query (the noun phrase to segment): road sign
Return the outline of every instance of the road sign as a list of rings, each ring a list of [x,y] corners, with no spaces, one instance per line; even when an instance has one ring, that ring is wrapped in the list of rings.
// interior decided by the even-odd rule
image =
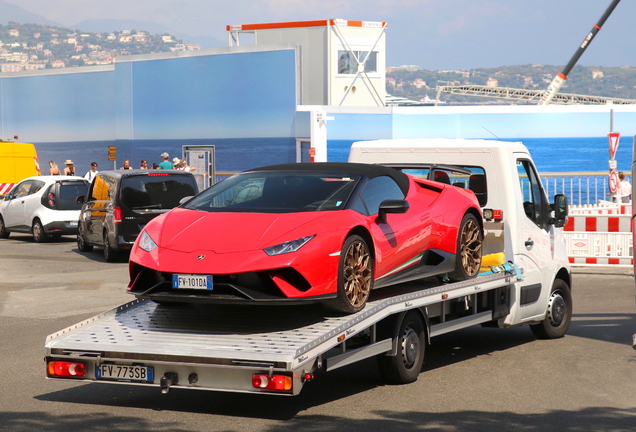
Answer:
[[[115,161],[117,160],[116,155],[116,146],[109,146],[108,149],[108,160],[111,161]]]
[[[619,144],[620,134],[619,132],[609,132],[608,135],[609,145],[610,159],[615,159],[616,152],[618,148]]]
[[[619,179],[618,174],[616,170],[612,170],[609,175],[609,183],[610,191],[614,194],[617,190]]]

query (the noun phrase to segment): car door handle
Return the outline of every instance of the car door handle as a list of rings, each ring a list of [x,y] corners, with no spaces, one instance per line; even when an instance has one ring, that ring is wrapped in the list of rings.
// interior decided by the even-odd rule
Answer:
[[[530,247],[534,245],[534,241],[530,238],[527,238],[529,239],[525,241],[525,245],[526,247]]]

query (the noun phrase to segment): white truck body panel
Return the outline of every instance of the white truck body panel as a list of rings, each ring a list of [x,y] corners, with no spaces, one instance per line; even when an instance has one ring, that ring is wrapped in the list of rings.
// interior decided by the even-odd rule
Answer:
[[[351,148],[349,162],[384,164],[431,164],[482,167],[486,173],[487,191],[487,201],[482,208],[502,210],[504,217],[503,229],[492,231],[486,222],[484,253],[505,252],[507,259],[519,265],[524,274],[524,281],[516,284],[511,296],[511,313],[502,321],[503,325],[516,325],[545,319],[550,288],[559,271],[569,273],[569,263],[561,228],[546,224],[542,228],[526,216],[517,162],[527,161],[528,169],[536,171],[530,153],[522,143],[485,140],[453,139],[392,139],[383,140],[354,142]],[[539,298],[530,302],[521,300],[522,295],[535,297],[540,286]],[[539,181],[539,193],[549,202]],[[529,241],[533,242],[530,247],[525,244]]]

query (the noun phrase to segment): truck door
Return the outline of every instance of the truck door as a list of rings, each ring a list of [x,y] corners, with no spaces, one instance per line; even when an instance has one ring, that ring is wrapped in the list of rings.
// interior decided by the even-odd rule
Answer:
[[[515,259],[524,269],[524,280],[521,284],[519,295],[519,302],[522,320],[545,314],[547,297],[552,281],[553,269],[553,244],[554,238],[553,227],[549,222],[550,208],[535,167],[527,155],[520,153],[516,155],[516,161],[522,205],[518,212],[521,212],[518,228],[513,235],[515,239]]]

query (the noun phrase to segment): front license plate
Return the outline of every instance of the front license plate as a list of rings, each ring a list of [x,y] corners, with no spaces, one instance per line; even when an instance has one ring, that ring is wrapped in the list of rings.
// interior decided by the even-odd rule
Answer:
[[[130,382],[153,382],[154,378],[154,372],[153,367],[143,366],[115,365],[116,364],[103,364],[96,368],[96,378],[103,380],[112,380]]]
[[[178,289],[193,289],[212,290],[213,288],[211,275],[179,274],[173,274],[172,287]]]

